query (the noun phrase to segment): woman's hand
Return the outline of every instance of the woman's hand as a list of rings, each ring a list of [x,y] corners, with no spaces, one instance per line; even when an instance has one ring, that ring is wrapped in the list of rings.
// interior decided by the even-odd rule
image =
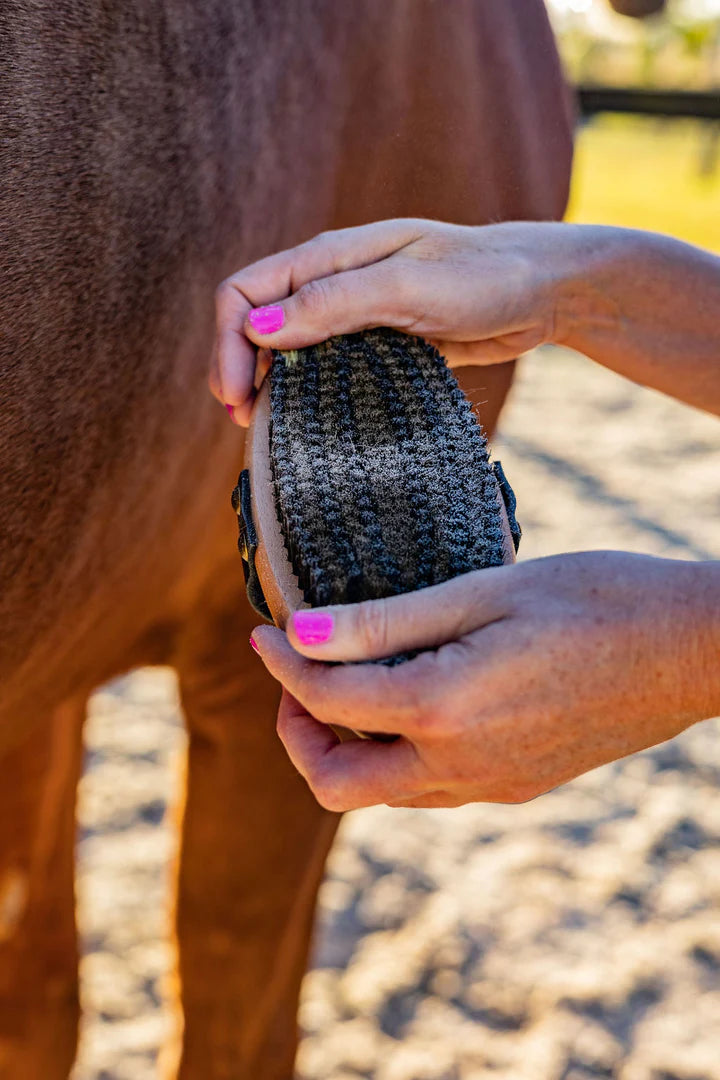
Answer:
[[[472,801],[523,802],[592,768],[670,738],[698,720],[720,713],[720,564],[692,564],[610,551],[558,556],[472,573],[438,586],[391,599],[294,614],[286,633],[261,626],[252,635],[263,662],[285,688],[277,728],[289,754],[322,805],[338,811],[377,803],[408,806],[456,806]],[[395,667],[352,663],[331,666],[320,661],[363,661],[417,648],[431,649]],[[400,736],[393,742],[340,741],[330,725]]]
[[[254,263],[226,280],[217,291],[217,333],[211,365],[210,385],[237,423],[248,424],[256,387],[267,369],[266,352],[257,366],[257,348],[293,349],[372,326],[386,325],[433,340],[452,366],[503,362],[544,342],[568,345],[618,372],[696,406],[720,414],[720,373],[717,313],[720,306],[720,258],[660,235],[612,227],[550,223],[510,223],[481,227],[466,227],[412,219],[389,221],[323,234],[300,246]]]
[[[247,424],[256,386],[256,346],[291,350],[375,325],[389,326],[433,340],[451,365],[495,363],[511,359],[552,337],[554,298],[550,251],[556,261],[570,236],[557,225],[540,223],[506,224],[477,228],[410,219],[388,221],[322,234],[306,243],[259,261],[225,280],[216,292],[217,330],[210,384],[217,397],[231,407],[234,420]]]

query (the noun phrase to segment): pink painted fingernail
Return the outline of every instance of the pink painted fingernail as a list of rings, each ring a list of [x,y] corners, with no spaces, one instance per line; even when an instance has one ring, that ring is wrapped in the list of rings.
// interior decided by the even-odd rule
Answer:
[[[332,635],[334,627],[334,619],[331,614],[311,611],[296,611],[292,616],[294,628],[299,642],[304,645],[313,645],[322,644],[328,641]]]
[[[251,646],[255,652],[259,653],[259,649],[253,637],[251,636],[250,635],[249,642]]]
[[[226,404],[225,407],[231,419],[233,419],[233,406],[229,404]]]
[[[284,324],[284,309],[279,305],[271,305],[252,309],[248,314],[248,320],[256,331],[262,335],[272,334],[279,330]]]

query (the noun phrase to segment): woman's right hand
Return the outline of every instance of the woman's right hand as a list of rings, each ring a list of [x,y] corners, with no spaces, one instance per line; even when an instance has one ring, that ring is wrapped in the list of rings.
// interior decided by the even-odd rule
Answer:
[[[570,251],[573,228],[550,223],[512,223],[481,227],[469,227],[415,219],[399,219],[321,234],[310,241],[252,264],[222,282],[217,294],[217,333],[211,387],[218,398],[232,408],[233,419],[247,424],[256,382],[256,347],[288,350],[307,346],[337,335],[384,324],[434,341],[451,366],[499,363],[552,339],[555,314],[555,280],[553,266],[564,266],[563,249]]]

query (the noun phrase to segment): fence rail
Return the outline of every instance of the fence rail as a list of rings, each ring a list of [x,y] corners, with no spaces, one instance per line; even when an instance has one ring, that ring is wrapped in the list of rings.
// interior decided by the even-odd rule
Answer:
[[[640,88],[623,88],[582,85],[576,88],[581,112],[586,117],[603,112],[614,112],[644,115],[676,117],[690,117],[715,120],[720,120],[720,91],[713,92],[661,90]]]

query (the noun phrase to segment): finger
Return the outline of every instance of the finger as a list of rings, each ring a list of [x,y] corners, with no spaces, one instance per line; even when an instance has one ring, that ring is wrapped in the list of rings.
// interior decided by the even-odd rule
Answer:
[[[327,809],[339,811],[355,809],[386,802],[391,799],[413,799],[421,796],[425,787],[432,786],[421,775],[423,770],[411,744],[402,739],[391,743],[380,743],[369,740],[356,740],[341,742],[331,729],[316,721],[292,695],[284,690],[278,714],[277,730],[292,762],[308,783],[318,801]]]
[[[255,307],[283,300],[312,280],[372,264],[386,258],[414,240],[433,224],[416,219],[392,219],[355,227],[324,232],[297,246],[274,254],[253,263],[234,274],[223,284],[236,289]]]
[[[409,330],[416,321],[425,300],[418,289],[408,289],[406,276],[410,269],[393,260],[384,260],[369,266],[313,279],[283,301],[249,311],[243,329],[247,337],[256,343],[282,350],[301,348],[340,334],[347,334],[375,326],[389,326],[402,330]],[[412,292],[412,302],[403,300]]]
[[[428,653],[396,667],[380,665],[330,665],[308,660],[292,647],[285,633],[275,628],[264,626],[253,629],[253,642],[268,671],[320,722],[373,733],[393,734],[413,738],[426,731],[432,719],[450,712],[449,696],[436,654]]]
[[[378,659],[417,649],[434,648],[461,638],[467,633],[502,619],[508,612],[508,590],[512,587],[513,566],[490,568],[460,576],[445,583],[398,596],[327,608],[295,611],[288,621],[287,634],[292,647],[305,656],[322,660],[347,661]]]
[[[256,358],[256,349],[243,332],[245,318],[252,305],[237,289],[228,288],[224,282],[216,292],[216,319],[217,325],[215,350],[221,398],[225,404],[231,406],[233,419],[244,425],[248,423],[253,401]]]

